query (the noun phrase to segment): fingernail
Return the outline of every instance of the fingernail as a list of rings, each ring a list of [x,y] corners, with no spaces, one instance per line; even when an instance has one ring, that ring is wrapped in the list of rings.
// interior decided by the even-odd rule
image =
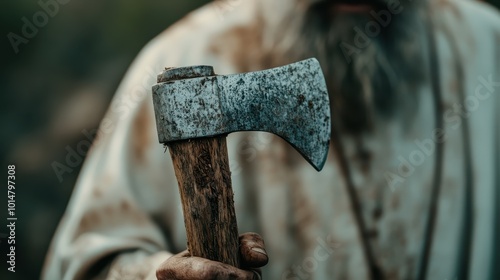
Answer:
[[[261,248],[257,247],[253,247],[251,250],[253,251],[267,256],[267,254],[265,250]]]

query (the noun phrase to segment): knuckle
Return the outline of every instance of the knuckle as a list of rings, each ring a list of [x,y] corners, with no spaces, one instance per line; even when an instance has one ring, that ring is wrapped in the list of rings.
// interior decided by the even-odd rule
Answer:
[[[262,240],[262,238],[258,233],[252,232],[247,232],[242,235],[243,239],[258,241],[256,240]]]
[[[262,237],[256,233],[246,233],[248,234],[244,234],[240,239],[240,243],[245,246],[249,246],[253,247],[257,246],[258,247],[264,247],[264,241]]]

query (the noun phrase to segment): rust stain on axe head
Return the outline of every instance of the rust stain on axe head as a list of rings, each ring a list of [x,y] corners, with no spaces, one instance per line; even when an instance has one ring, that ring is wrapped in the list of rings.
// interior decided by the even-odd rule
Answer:
[[[295,147],[318,171],[322,169],[328,153],[331,126],[329,97],[320,65],[316,59],[310,59],[267,70],[216,77],[211,66],[198,66],[168,69],[158,76],[159,83],[153,86],[153,97],[159,140],[162,143],[195,138],[208,137],[239,131],[264,131],[278,135]]]

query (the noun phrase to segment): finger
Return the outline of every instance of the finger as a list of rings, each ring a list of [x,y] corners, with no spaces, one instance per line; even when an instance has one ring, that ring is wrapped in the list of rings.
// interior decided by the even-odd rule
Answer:
[[[161,265],[156,272],[156,276],[158,280],[170,280],[172,279],[185,280],[189,279],[194,280],[207,280],[214,279],[227,280],[231,279],[252,280],[260,279],[260,275],[257,272],[242,270],[232,266],[202,258],[196,257],[181,257],[180,255],[186,253],[184,252],[170,258]]]
[[[264,241],[262,237],[256,233],[246,233],[239,236],[240,245],[241,266],[245,268],[256,268],[264,266],[268,263],[268,256],[265,250],[265,246]]]

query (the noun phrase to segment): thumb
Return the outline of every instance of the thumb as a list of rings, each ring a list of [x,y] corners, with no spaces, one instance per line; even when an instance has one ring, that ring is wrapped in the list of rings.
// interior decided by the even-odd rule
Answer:
[[[256,268],[264,266],[268,263],[268,258],[263,238],[256,233],[246,233],[239,236],[240,246],[241,266],[244,268]]]

